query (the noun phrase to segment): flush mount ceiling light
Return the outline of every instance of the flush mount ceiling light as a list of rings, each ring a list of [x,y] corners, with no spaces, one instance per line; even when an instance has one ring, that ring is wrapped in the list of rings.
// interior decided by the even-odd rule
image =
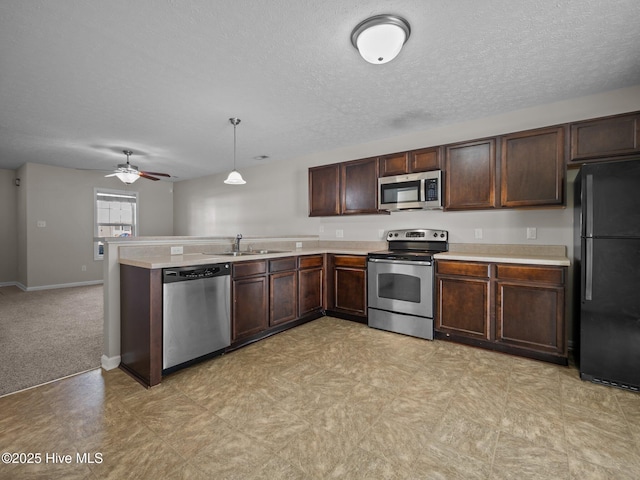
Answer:
[[[236,128],[241,120],[237,118],[230,118],[229,121],[234,127],[234,163],[233,170],[229,174],[227,178],[224,182],[225,184],[238,185],[246,184],[246,181],[242,177],[240,173],[236,169]]]
[[[409,38],[411,30],[408,22],[404,19],[398,16],[385,14],[371,17],[365,20],[356,26],[351,35],[351,40],[353,45],[367,62],[374,64],[384,64],[394,59],[400,52],[404,44]]]

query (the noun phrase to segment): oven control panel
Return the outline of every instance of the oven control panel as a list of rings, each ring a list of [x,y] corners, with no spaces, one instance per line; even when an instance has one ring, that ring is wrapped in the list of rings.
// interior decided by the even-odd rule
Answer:
[[[387,239],[389,242],[396,241],[441,241],[445,242],[448,241],[448,232],[443,230],[425,229],[409,229],[405,230],[392,230],[388,232]]]

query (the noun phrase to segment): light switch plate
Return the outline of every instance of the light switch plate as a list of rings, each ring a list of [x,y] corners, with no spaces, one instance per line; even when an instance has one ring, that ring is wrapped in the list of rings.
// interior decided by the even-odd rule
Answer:
[[[483,237],[483,229],[481,228],[476,228],[474,232],[474,238],[477,239],[482,239]]]
[[[344,231],[341,229],[336,229],[336,238],[343,238],[344,236]]]

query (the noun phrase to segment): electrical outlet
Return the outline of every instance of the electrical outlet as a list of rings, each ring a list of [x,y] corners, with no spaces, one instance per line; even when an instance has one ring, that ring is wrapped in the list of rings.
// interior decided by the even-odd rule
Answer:
[[[171,249],[171,255],[182,255],[183,253],[183,246],[172,246]]]
[[[526,232],[526,238],[529,239],[537,239],[537,229],[534,227],[527,227]]]
[[[43,228],[46,227],[46,221],[42,220],[38,220],[37,223],[37,227]]]
[[[341,229],[336,229],[336,238],[343,238],[344,236],[344,231]]]
[[[82,265],[81,267],[81,271],[83,271],[83,272],[87,270],[87,269],[86,265]]]
[[[378,235],[379,239],[384,239],[385,237],[385,231],[383,229],[379,229],[378,231]]]
[[[302,242],[296,242],[296,249],[302,248],[303,245]]]
[[[475,239],[483,239],[483,229],[481,228],[476,228],[474,231],[474,235]]]
[[[325,226],[321,225],[319,227],[319,233],[324,233],[325,229],[324,231],[324,227]]]

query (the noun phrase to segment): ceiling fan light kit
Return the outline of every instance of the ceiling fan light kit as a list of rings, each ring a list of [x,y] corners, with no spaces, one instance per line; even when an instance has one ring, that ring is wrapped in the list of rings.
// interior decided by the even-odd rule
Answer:
[[[111,174],[105,175],[105,177],[110,177],[117,176],[124,184],[131,184],[141,177],[156,181],[160,179],[153,176],[171,177],[170,175],[165,173],[140,171],[136,165],[131,165],[129,158],[134,153],[129,150],[123,150],[123,153],[127,156],[127,160],[126,164],[119,164],[115,172]]]
[[[225,184],[236,185],[242,185],[247,183],[242,177],[240,173],[236,169],[236,126],[242,121],[238,118],[233,117],[228,120],[234,127],[234,148],[233,169],[228,176],[224,181]]]
[[[403,46],[409,38],[411,31],[409,23],[403,18],[395,15],[384,14],[371,17],[365,20],[356,26],[352,32],[351,37],[351,41],[353,45],[359,52],[363,59],[372,64],[384,64],[394,59],[400,52]]]

